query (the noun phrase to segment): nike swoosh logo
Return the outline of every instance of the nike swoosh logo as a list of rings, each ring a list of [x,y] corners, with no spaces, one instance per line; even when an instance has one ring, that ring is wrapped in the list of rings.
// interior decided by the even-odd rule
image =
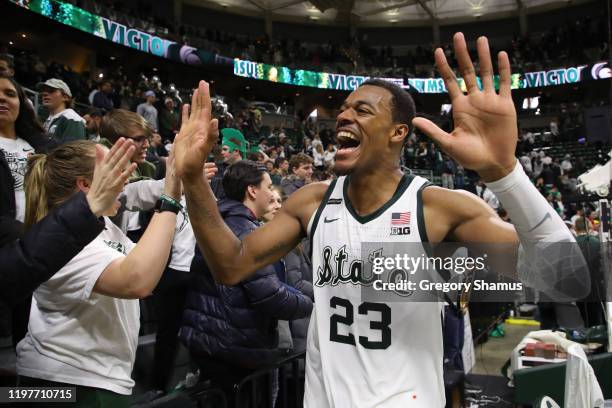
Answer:
[[[529,230],[528,232],[532,232],[534,230],[538,227],[548,219],[551,219],[551,217],[550,213],[546,213],[546,214],[539,223]]]
[[[330,223],[338,220],[340,218],[330,219],[325,218],[324,221],[324,223]]]

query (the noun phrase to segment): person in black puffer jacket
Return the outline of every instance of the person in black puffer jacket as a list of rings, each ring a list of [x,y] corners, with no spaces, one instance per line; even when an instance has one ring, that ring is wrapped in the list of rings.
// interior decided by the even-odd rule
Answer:
[[[194,287],[187,296],[182,326],[178,336],[196,359],[203,361],[202,365],[210,367],[215,361],[246,369],[254,369],[272,363],[287,353],[278,349],[277,321],[297,319],[311,315],[313,303],[309,297],[280,281],[273,265],[269,265],[259,270],[250,278],[234,286],[216,284],[198,248],[190,270],[195,276]],[[259,226],[258,219],[266,213],[271,201],[271,178],[264,168],[251,161],[241,161],[229,167],[223,179],[223,185],[227,198],[219,203],[220,212],[229,228],[241,239]]]

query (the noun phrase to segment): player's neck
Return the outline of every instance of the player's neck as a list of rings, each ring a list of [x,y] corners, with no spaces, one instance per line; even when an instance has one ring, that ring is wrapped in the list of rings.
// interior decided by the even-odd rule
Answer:
[[[375,171],[372,171],[365,174],[352,173],[350,177],[350,182],[348,190],[348,197],[353,207],[359,215],[364,216],[372,213],[384,205],[387,201],[391,199],[398,186],[403,175],[399,167],[391,168],[385,168],[381,167]]]

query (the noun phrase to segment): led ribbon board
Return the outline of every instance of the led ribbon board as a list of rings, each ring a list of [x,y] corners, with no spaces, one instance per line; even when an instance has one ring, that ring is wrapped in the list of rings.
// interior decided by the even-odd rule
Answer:
[[[293,69],[245,60],[234,59],[234,75],[244,77],[286,84],[336,90],[349,91],[353,90],[370,77],[364,76],[337,74]],[[612,72],[607,62],[601,62],[591,66],[587,65],[521,74],[511,74],[511,89],[523,89],[575,83],[588,80],[606,79],[612,77]],[[412,90],[419,93],[447,93],[446,86],[441,78],[409,78],[405,80],[400,78],[381,78],[395,83],[406,89]],[[458,84],[463,92],[467,92],[465,82],[462,78],[457,78]],[[494,76],[495,89],[499,89],[499,76]],[[477,78],[478,86],[482,89],[481,79]]]
[[[58,22],[115,43],[157,56],[190,65],[217,64],[233,64],[234,75],[244,77],[286,84],[334,90],[352,91],[370,77],[364,76],[337,74],[294,69],[244,60],[227,58],[211,52],[174,42],[136,29],[57,0],[9,0],[15,4]],[[600,62],[595,64],[519,74],[512,74],[511,81],[511,89],[523,89],[575,83],[586,81],[612,78],[612,71],[607,62]],[[420,93],[447,93],[442,78],[381,78],[395,83],[404,88]],[[465,81],[458,77],[459,87],[466,93]],[[499,77],[494,77],[494,86],[498,89]],[[480,77],[476,79],[481,88]]]
[[[17,5],[55,21],[115,43],[154,55],[190,65],[215,64],[231,64],[233,60],[211,52],[180,44],[125,25],[104,17],[99,16],[72,5],[55,0],[33,0],[27,1],[9,0]]]

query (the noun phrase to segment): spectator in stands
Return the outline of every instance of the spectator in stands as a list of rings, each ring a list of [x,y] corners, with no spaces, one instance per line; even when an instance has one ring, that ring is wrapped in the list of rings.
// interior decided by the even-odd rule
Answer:
[[[135,149],[130,161],[138,165],[129,178],[130,183],[145,180],[155,179],[157,172],[155,165],[145,160],[153,131],[143,117],[133,112],[121,109],[115,109],[104,116],[100,129],[100,135],[111,147],[121,136],[133,141]],[[158,194],[151,194],[149,208],[144,208],[140,205],[134,205],[144,211],[140,212],[122,208],[113,220],[132,241],[137,242],[144,231],[149,218],[151,209],[158,197]]]
[[[28,333],[18,346],[17,368],[20,386],[76,386],[76,396],[79,406],[103,405],[117,407],[128,406],[134,382],[131,376],[138,342],[139,326],[139,299],[148,296],[159,281],[169,255],[179,206],[174,203],[180,199],[180,180],[170,172],[166,175],[161,211],[154,216],[141,242],[135,246],[108,218],[104,218],[105,230],[52,277],[35,291],[28,328]],[[74,141],[58,147],[47,156],[37,156],[31,162],[26,182],[28,186],[26,224],[31,225],[41,219],[60,203],[81,191],[87,193],[91,188],[96,149],[92,141]],[[115,214],[118,207],[117,203],[102,214],[107,216]]]
[[[14,66],[14,59],[12,55],[4,53],[0,53],[0,77],[13,78],[15,73]]]
[[[417,150],[416,155],[416,164],[417,168],[424,169],[430,168],[429,162],[428,161],[428,157],[429,153],[428,152],[427,145],[425,142],[421,142]]]
[[[408,168],[412,168],[411,169],[415,167],[415,162],[416,152],[415,143],[413,139],[408,139],[405,146],[404,150],[404,154],[405,164]]]
[[[579,216],[574,219],[574,227],[576,234],[576,241],[580,247],[583,254],[588,265],[591,279],[591,288],[590,293],[584,301],[576,302],[587,328],[592,326],[606,324],[601,305],[605,300],[605,278],[601,266],[601,249],[599,239],[591,234],[590,221],[582,216]]]
[[[34,112],[22,88],[11,78],[0,78],[0,220],[2,220],[5,237],[11,237],[15,239],[22,235],[22,224],[25,218],[26,196],[24,182],[27,166],[28,157],[35,152],[45,152],[47,142],[42,127],[36,119]],[[7,337],[13,334],[14,343],[24,335],[29,311],[29,299],[15,306],[12,311],[0,304],[0,337]]]
[[[223,188],[223,177],[226,170],[230,165],[242,160],[244,155],[246,154],[246,141],[243,135],[239,130],[231,128],[225,128],[220,131],[222,136],[221,149],[222,161],[215,162],[218,169],[216,176],[211,181],[211,188],[217,199],[220,200],[224,198],[225,194]]]
[[[525,151],[520,157],[519,160],[526,174],[530,177],[532,176],[533,172],[532,164],[531,160]]]
[[[560,167],[561,165],[562,174],[568,174],[573,168],[573,166],[571,160],[571,156],[570,154],[566,154],[563,161],[562,161]]]
[[[333,168],[333,167],[335,163],[335,157],[337,150],[336,146],[334,144],[330,143],[331,144],[328,144],[327,148],[324,154],[324,164],[325,168],[329,169]]]
[[[290,195],[298,189],[305,185],[310,183],[313,172],[313,159],[309,156],[303,153],[299,153],[290,158],[289,167],[291,171],[291,174],[281,180],[281,185],[286,196]]]
[[[10,217],[23,223],[25,212],[25,202],[24,177],[26,172],[28,156],[36,152],[44,152],[46,148],[46,142],[43,128],[36,119],[35,114],[27,99],[22,87],[11,78],[0,78],[0,167],[7,170],[6,175],[2,180],[0,193],[0,215]]]
[[[323,148],[323,144],[321,140],[320,135],[319,133],[316,133],[313,138],[311,143],[313,151],[313,153],[317,145],[321,145]]]
[[[261,151],[266,153],[269,148],[268,143],[266,138],[261,138],[258,146],[260,150]]]
[[[281,280],[286,283],[295,288],[314,301],[314,296],[312,280],[312,266],[307,254],[309,244],[308,239],[304,239],[296,248],[283,257],[285,268],[285,275]],[[301,351],[305,350],[306,344],[306,340],[310,316],[290,321],[290,329],[293,340],[294,351]],[[271,221],[282,206],[285,198],[281,188],[276,187],[273,189],[274,201],[269,210],[262,219],[266,222]]]
[[[199,360],[203,377],[218,381],[223,377],[239,378],[256,368],[272,363],[288,351],[278,349],[277,319],[290,320],[311,315],[312,301],[305,295],[281,282],[273,265],[269,265],[259,270],[250,278],[233,286],[216,284],[200,252],[198,248],[191,267],[196,280],[192,290],[188,295],[179,336],[195,358]],[[259,164],[249,161],[241,161],[229,167],[223,179],[224,188],[227,198],[219,202],[220,212],[226,224],[241,239],[259,226],[258,220],[269,210],[272,198],[270,177]]]
[[[51,78],[44,82],[37,85],[42,94],[42,103],[49,110],[49,115],[44,124],[44,129],[55,144],[60,145],[69,141],[86,139],[85,120],[71,108],[73,102],[71,90],[65,82],[59,79]]]
[[[455,189],[454,182],[455,175],[456,169],[456,165],[454,161],[448,156],[444,155],[443,158],[444,158],[442,174],[442,187],[450,189]]]
[[[87,194],[79,193],[63,203],[34,225],[22,237],[20,233],[21,228],[15,225],[14,219],[0,214],[0,262],[4,265],[0,277],[0,304],[13,305],[27,299],[38,286],[47,280],[103,231],[104,225],[98,218],[109,208],[113,206],[130,173],[124,171],[129,159],[131,143],[122,139],[106,157],[101,146],[97,148],[96,164],[90,189]],[[0,171],[2,179],[9,171],[0,165]],[[29,308],[26,315],[26,326]]]
[[[492,209],[496,211],[499,207],[499,202],[497,198],[493,192],[487,187],[484,181],[481,178],[476,185],[476,194],[488,204]]]
[[[317,144],[313,150],[312,154],[314,167],[318,170],[322,170],[325,168],[324,163],[324,157],[325,153],[322,144]]]
[[[312,156],[313,150],[312,141],[310,138],[306,137],[305,137],[302,142],[302,145],[301,152]]]
[[[283,177],[287,177],[288,171],[289,163],[287,159],[283,158],[277,158],[274,162],[273,168],[270,174],[272,181],[275,186],[280,186]]]
[[[109,80],[102,80],[98,85],[98,92],[94,93],[92,104],[94,107],[99,109],[102,113],[106,113],[110,111],[114,108],[112,96],[113,89],[112,84]]]
[[[144,93],[145,101],[137,106],[136,112],[146,120],[151,128],[156,131],[158,130],[158,112],[154,105],[156,100],[156,96],[154,91],[149,90]]]
[[[282,133],[279,138],[279,142],[280,146],[279,147],[279,157],[289,158],[293,155],[295,150],[291,144],[286,136],[282,136]]]
[[[159,118],[159,132],[164,140],[168,140],[173,141],[175,136],[178,132],[180,128],[180,118],[178,113],[175,108],[175,104],[173,98],[167,97],[164,102],[164,108],[161,112]]]
[[[87,138],[96,142],[100,142],[100,127],[102,122],[103,116],[101,111],[94,108],[84,115],[83,118],[85,121],[85,126],[87,134]]]
[[[551,188],[554,184],[556,180],[555,179],[555,175],[551,167],[551,165],[545,164],[544,163],[542,171],[540,175],[543,178],[544,184],[547,188]]]
[[[557,118],[555,118],[550,122],[549,126],[553,141],[557,141],[558,140],[559,132],[559,127]]]

